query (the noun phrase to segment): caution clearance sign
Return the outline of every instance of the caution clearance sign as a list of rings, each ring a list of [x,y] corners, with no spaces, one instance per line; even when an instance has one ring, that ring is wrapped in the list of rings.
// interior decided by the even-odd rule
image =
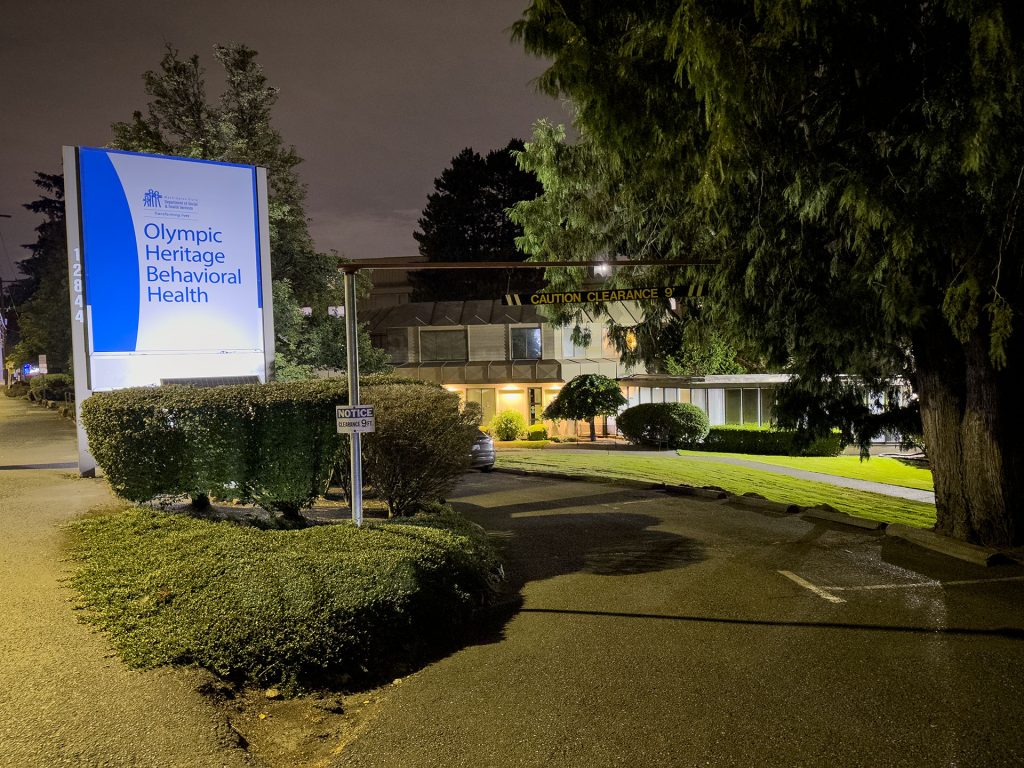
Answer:
[[[564,292],[558,293],[506,294],[503,299],[503,304],[516,306],[527,305],[546,305],[630,301],[676,298],[700,298],[704,292],[704,284],[694,284],[687,286],[670,286],[639,288],[608,289]]]

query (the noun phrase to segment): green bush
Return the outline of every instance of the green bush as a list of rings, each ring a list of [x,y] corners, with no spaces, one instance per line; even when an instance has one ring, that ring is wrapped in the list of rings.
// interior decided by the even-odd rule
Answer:
[[[526,431],[526,439],[530,441],[539,441],[548,439],[548,435],[546,427],[542,424],[533,424],[528,427]]]
[[[31,400],[46,400],[64,402],[69,394],[72,400],[74,396],[74,380],[72,376],[67,374],[47,374],[33,377],[29,382],[29,389]]]
[[[228,679],[257,685],[316,686],[407,672],[410,665],[441,644],[451,643],[453,629],[465,624],[474,610],[490,601],[501,568],[481,529],[452,514],[411,518],[408,523],[369,523],[359,529],[349,524],[316,526],[294,531],[265,530],[135,508],[80,520],[70,526],[71,556],[80,565],[72,579],[89,621],[106,631],[125,661],[140,668],[173,663],[198,664]]]
[[[4,391],[6,396],[14,398],[15,397],[23,397],[29,394],[29,383],[22,381],[12,382],[10,386],[6,387]]]
[[[525,434],[527,425],[525,417],[517,411],[511,410],[507,410],[499,413],[492,419],[490,426],[490,432],[495,439],[502,441],[508,441],[517,439],[520,434]]]
[[[177,387],[135,388],[93,394],[82,406],[82,418],[94,456],[116,494],[133,502],[171,496],[238,498],[291,514],[308,505],[325,491],[342,438],[336,434],[334,405],[346,403],[345,382],[338,380],[313,380],[300,382],[203,388]]]
[[[795,431],[776,430],[765,427],[741,426],[713,426],[702,442],[686,445],[689,449],[730,453],[742,453],[758,455],[825,456],[837,456],[843,448],[839,433],[815,440],[808,445],[800,442]]]
[[[475,411],[462,409],[458,395],[437,386],[412,386],[404,383],[364,387],[361,396],[362,402],[375,405],[375,432],[365,435],[362,452],[365,482],[373,486],[379,497],[387,503],[391,515],[408,515],[421,506],[446,495],[469,466],[471,449],[479,431]],[[347,441],[342,453],[347,454]]]
[[[616,419],[616,425],[620,432],[633,444],[655,446],[670,448],[678,448],[700,440],[708,433],[709,427],[708,417],[699,407],[686,403],[649,403],[634,406],[620,413]]]
[[[347,383],[340,379],[317,379],[293,382],[208,388],[170,387],[128,389],[95,394],[83,404],[82,415],[92,452],[115,493],[136,503],[175,496],[234,498],[293,516],[325,492],[336,466],[343,486],[348,484],[348,437],[336,434],[334,406],[347,403]],[[363,378],[361,401],[377,406],[376,432],[363,437],[364,482],[373,485],[394,515],[404,515],[448,492],[468,464],[470,449],[477,433],[474,415],[460,412],[458,396],[425,381],[388,376]]]

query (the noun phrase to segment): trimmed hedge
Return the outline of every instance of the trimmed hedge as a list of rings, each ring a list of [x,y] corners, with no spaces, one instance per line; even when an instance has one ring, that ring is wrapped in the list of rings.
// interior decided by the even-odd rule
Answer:
[[[29,383],[22,381],[18,381],[12,383],[3,390],[6,396],[14,398],[26,396],[29,392]]]
[[[71,558],[80,566],[71,581],[80,595],[86,619],[109,633],[112,643],[128,664],[139,667],[193,662],[229,679],[259,685],[322,686],[403,673],[438,647],[450,647],[458,627],[466,625],[475,610],[491,601],[500,577],[500,563],[482,530],[451,513],[412,518],[406,523],[368,523],[360,530],[349,524],[315,526],[295,531],[265,530],[145,509],[130,509],[79,520],[69,526]]]
[[[188,495],[197,501],[210,496],[252,503],[293,516],[324,494],[337,467],[342,484],[347,486],[349,439],[336,433],[334,406],[347,403],[347,382],[338,378],[281,383],[199,388],[182,387],[136,388],[95,394],[83,404],[82,417],[92,452],[117,496],[138,502]],[[362,379],[361,401],[377,406],[376,432],[363,436],[364,483],[372,485],[394,515],[406,515],[446,494],[468,466],[470,451],[478,430],[475,415],[461,411],[458,396],[426,381],[383,376]]]
[[[183,387],[135,388],[94,394],[82,404],[82,417],[92,452],[115,493],[128,500],[139,502],[169,496],[237,498],[291,514],[310,504],[326,490],[342,438],[336,433],[334,406],[348,402],[343,380],[313,380],[289,383],[198,388]]]
[[[44,400],[64,402],[69,394],[74,400],[74,380],[72,376],[67,374],[47,374],[33,377],[29,381],[29,390],[30,398],[34,400]]]
[[[665,447],[676,449],[702,439],[708,433],[709,425],[708,417],[699,407],[685,403],[649,403],[630,407],[616,417],[616,425],[620,432],[633,444]]]
[[[736,426],[713,426],[701,443],[689,443],[686,448],[694,450],[761,455],[820,456],[837,456],[843,448],[839,433],[815,440],[809,444],[805,444],[798,440],[796,431],[776,430],[764,427]]]
[[[548,435],[546,427],[542,424],[537,423],[529,426],[526,431],[526,439],[529,441],[543,441],[548,439]]]

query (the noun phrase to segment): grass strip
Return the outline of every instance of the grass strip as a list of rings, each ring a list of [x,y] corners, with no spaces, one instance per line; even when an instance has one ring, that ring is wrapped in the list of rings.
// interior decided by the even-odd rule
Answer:
[[[859,456],[805,457],[775,456],[680,450],[679,455],[711,458],[718,457],[741,459],[779,466],[834,475],[847,478],[883,483],[930,491],[934,490],[932,475],[930,469],[910,465],[893,458],[878,456],[862,461]]]
[[[734,494],[755,492],[771,500],[809,506],[825,503],[850,514],[886,522],[896,522],[928,529],[935,524],[935,505],[793,478],[775,473],[715,462],[691,462],[675,457],[637,457],[626,454],[607,455],[561,454],[552,450],[538,453],[498,455],[497,466],[504,468],[557,472],[572,476],[603,478],[620,478],[670,484],[710,485],[719,486]]]
[[[267,530],[138,508],[82,519],[68,526],[70,558],[79,566],[71,579],[88,621],[104,629],[127,664],[140,667],[195,662],[227,679],[295,688],[390,674],[438,645],[451,642],[453,628],[469,621],[474,610],[492,597],[499,564],[482,531],[454,514],[416,518],[403,522],[371,522],[359,530],[350,524],[321,525],[299,530]]]

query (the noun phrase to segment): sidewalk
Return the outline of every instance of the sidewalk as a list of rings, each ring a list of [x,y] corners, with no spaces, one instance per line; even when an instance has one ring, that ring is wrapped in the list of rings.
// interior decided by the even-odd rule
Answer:
[[[203,768],[252,765],[224,720],[195,688],[208,678],[198,672],[128,670],[113,654],[105,639],[77,620],[66,583],[67,565],[62,557],[62,524],[99,505],[115,503],[104,481],[77,478],[75,427],[52,412],[0,393],[0,624],[4,629],[4,649],[0,656],[0,765],[4,768],[50,768],[56,766],[82,766]]]

